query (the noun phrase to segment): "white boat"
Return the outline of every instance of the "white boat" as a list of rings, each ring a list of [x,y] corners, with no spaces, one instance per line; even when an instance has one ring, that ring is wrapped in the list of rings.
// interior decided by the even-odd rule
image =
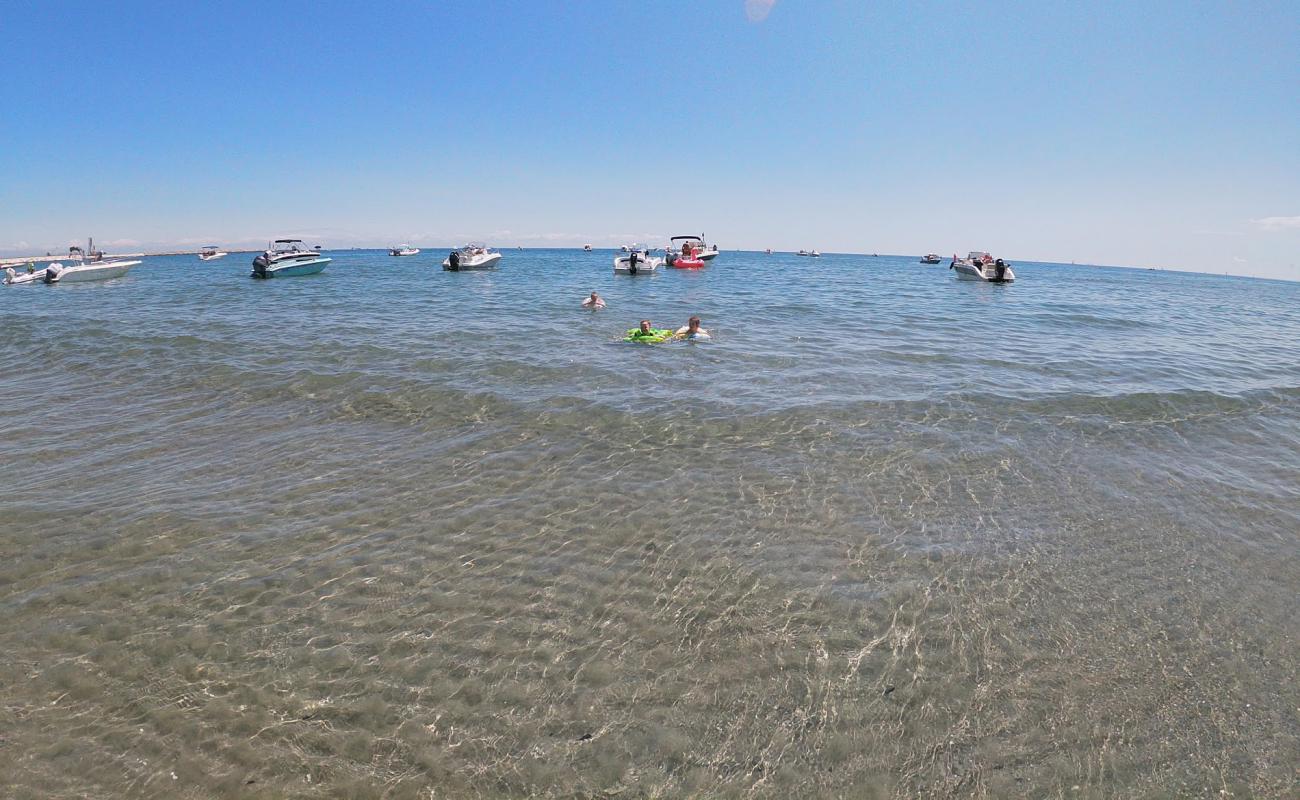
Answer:
[[[796,254],[798,256],[816,257],[820,257],[822,255],[816,250],[804,250],[800,249]]]
[[[941,257],[934,253],[930,253],[921,258],[919,263],[926,264],[937,264],[941,263]]]
[[[209,245],[202,248],[199,254],[199,259],[203,261],[209,261],[219,259],[229,254],[221,250],[216,246]]]
[[[13,285],[36,284],[44,282],[48,267],[37,270],[29,263],[27,272],[20,272],[11,267],[5,267],[5,276],[3,280],[4,285]]]
[[[452,251],[442,264],[444,270],[453,271],[493,269],[503,256],[498,252],[481,243],[470,243],[456,250]]]
[[[637,275],[646,275],[651,274],[666,263],[664,259],[651,255],[649,249],[638,245],[634,245],[624,248],[628,255],[616,256],[613,261],[614,274]]]
[[[582,249],[586,252],[590,252],[593,250],[593,246],[590,244],[585,244]]]
[[[302,276],[320,273],[332,259],[321,256],[318,249],[307,249],[299,239],[280,239],[268,245],[267,249],[253,260],[253,268],[252,277],[265,279],[276,277]]]
[[[86,252],[77,246],[70,247],[68,257],[70,264],[53,263],[40,270],[32,270],[26,273],[19,273],[11,268],[6,268],[4,281],[5,285],[77,283],[112,279],[126,275],[132,267],[139,265],[142,261],[121,259],[106,260],[104,252],[94,250],[92,238]]]
[[[1010,265],[1001,259],[994,259],[989,253],[980,251],[971,251],[965,259],[959,259],[954,256],[949,268],[955,270],[958,279],[1002,283],[1014,282],[1016,277]]]
[[[665,249],[665,262],[668,266],[672,266],[677,257],[683,254],[687,249],[691,250],[695,258],[701,261],[707,262],[711,261],[718,256],[720,251],[716,245],[708,246],[703,236],[685,235],[671,237],[670,243]]]
[[[413,248],[408,245],[403,244],[389,249],[389,255],[394,257],[411,256],[417,255],[422,251],[418,248]]]

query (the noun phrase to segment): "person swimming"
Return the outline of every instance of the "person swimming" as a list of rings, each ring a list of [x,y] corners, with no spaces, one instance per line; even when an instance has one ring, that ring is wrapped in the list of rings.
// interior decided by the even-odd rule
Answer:
[[[625,337],[624,341],[658,343],[670,338],[674,335],[670,329],[654,329],[649,319],[642,319],[638,328],[628,330]]]
[[[585,308],[595,309],[604,308],[606,305],[605,301],[594,291],[592,291],[589,297],[582,301],[581,305]]]
[[[675,331],[674,335],[679,338],[691,339],[700,338],[710,338],[709,332],[701,327],[701,319],[697,316],[693,316],[689,318],[687,325],[680,328]]]

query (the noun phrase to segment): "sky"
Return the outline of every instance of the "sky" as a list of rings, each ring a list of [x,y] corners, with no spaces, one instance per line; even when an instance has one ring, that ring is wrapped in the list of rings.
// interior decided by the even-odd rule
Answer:
[[[1011,259],[1144,266],[1300,280],[1300,2],[887,3],[840,0],[633,0],[380,2],[67,3],[54,0],[0,0],[0,256],[59,251],[88,237],[117,251],[263,246],[268,239],[294,235],[331,248],[409,243],[436,248],[479,239],[500,246],[608,246],[700,232],[724,248],[907,254],[988,251]]]

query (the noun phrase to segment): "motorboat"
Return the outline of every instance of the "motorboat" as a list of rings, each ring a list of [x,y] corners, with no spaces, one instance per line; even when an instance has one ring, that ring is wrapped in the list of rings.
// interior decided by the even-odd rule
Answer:
[[[202,247],[198,257],[200,260],[205,261],[217,260],[229,254],[220,250],[218,246],[212,245]]]
[[[800,249],[796,254],[798,256],[815,257],[819,257],[822,255],[816,250],[804,250]]]
[[[11,267],[6,267],[4,271],[5,273],[3,280],[4,285],[18,285],[43,283],[47,273],[48,267],[36,270],[33,264],[28,263],[26,272],[20,272]]]
[[[279,239],[268,245],[267,249],[253,260],[253,270],[251,277],[262,278],[301,276],[320,273],[332,259],[321,256],[317,248],[308,249],[300,239]]]
[[[492,249],[481,243],[470,243],[456,250],[452,251],[442,263],[444,270],[452,271],[492,269],[496,267],[502,256],[499,252]]]
[[[404,244],[389,249],[389,255],[394,257],[411,256],[417,255],[422,251],[418,248],[413,248],[408,245]]]
[[[921,258],[919,263],[926,264],[939,264],[942,260],[940,256],[934,253],[930,253]]]
[[[69,266],[57,261],[40,270],[29,269],[28,273],[18,273],[11,268],[6,269],[4,281],[5,285],[76,283],[111,279],[126,275],[132,267],[139,265],[143,261],[124,259],[108,259],[102,251],[95,250],[91,239],[86,250],[76,246],[70,247],[68,256]]]
[[[60,264],[52,264],[47,268],[46,283],[64,283],[85,282],[110,279],[124,276],[133,267],[139,265],[143,261],[108,257],[102,252],[94,248],[93,239],[89,239],[87,250],[83,252],[79,247],[70,247],[68,259],[73,263],[66,267]]]
[[[593,248],[594,247],[590,244],[584,244],[583,248],[584,252],[592,252]]]
[[[613,259],[614,274],[645,275],[652,274],[660,267],[664,265],[664,259],[651,255],[649,249],[639,245],[626,246],[627,255],[617,256]]]
[[[955,270],[958,279],[1002,283],[1014,282],[1016,277],[1011,265],[1000,259],[994,259],[989,253],[980,251],[971,251],[965,259],[958,259],[955,254],[949,268]]]
[[[675,266],[675,261],[679,258],[684,257],[689,260],[693,259],[707,263],[717,257],[720,251],[716,245],[709,247],[702,236],[687,235],[671,237],[669,246],[665,249],[665,263],[669,266]]]

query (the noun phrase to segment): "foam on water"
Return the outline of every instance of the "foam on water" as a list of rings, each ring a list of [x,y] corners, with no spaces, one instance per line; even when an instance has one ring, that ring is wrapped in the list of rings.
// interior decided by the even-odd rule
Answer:
[[[343,252],[320,277],[254,283],[235,260],[152,259],[117,282],[0,290],[0,324],[11,334],[0,353],[1,461],[11,490],[0,498],[0,778],[12,796],[772,796],[1295,796],[1300,748],[1295,599],[1300,511],[1300,287],[1291,283],[1019,263],[1014,286],[963,284],[912,259],[725,254],[706,271],[632,278],[611,276],[609,253],[509,252],[497,274],[445,273],[429,258]],[[641,318],[675,326],[697,312],[715,336],[707,345],[629,346],[616,341]],[[597,314],[577,309],[593,287],[610,302]]]

